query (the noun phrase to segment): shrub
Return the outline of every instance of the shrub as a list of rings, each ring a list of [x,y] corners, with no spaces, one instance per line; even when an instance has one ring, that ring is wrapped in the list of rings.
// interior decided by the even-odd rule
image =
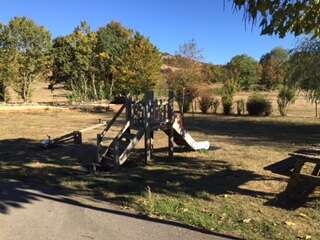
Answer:
[[[245,101],[243,99],[239,99],[241,100],[236,101],[237,109],[237,114],[240,115],[244,114],[245,112]]]
[[[225,95],[227,96],[223,96],[222,98],[223,112],[226,116],[227,115],[231,114],[232,110],[233,101],[233,97],[229,96]]]
[[[199,106],[202,113],[206,114],[212,105],[213,103],[213,98],[206,94],[202,96],[201,97],[199,102]]]
[[[218,110],[219,104],[220,106],[220,101],[217,99],[213,99],[212,103],[213,113],[216,114]]]
[[[260,94],[254,93],[254,94],[250,96],[248,100],[246,105],[249,115],[254,116],[267,116],[271,115],[272,111],[272,106],[271,102],[267,100],[264,96]]]
[[[282,86],[279,90],[277,102],[279,111],[281,116],[286,116],[287,114],[287,110],[289,105],[295,102],[296,97],[296,93],[295,89],[293,89],[287,86]]]

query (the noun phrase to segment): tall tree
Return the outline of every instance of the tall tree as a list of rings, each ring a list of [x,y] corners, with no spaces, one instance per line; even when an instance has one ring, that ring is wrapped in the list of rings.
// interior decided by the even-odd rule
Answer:
[[[130,42],[134,35],[134,32],[131,30],[126,28],[119,23],[113,21],[104,27],[100,28],[97,33],[97,47],[99,54],[99,63],[102,71],[100,77],[104,80],[106,87],[109,87],[109,96],[117,95],[124,92],[125,90],[121,88],[128,79],[126,77],[126,73],[128,73],[128,69],[125,69],[128,67],[123,60],[124,60],[128,51],[130,44]]]
[[[6,65],[7,58],[6,56],[4,46],[5,48],[5,34],[4,36],[5,27],[6,26],[1,23],[0,24],[0,101],[5,101],[6,99],[6,83],[7,79],[6,74],[7,70]]]
[[[161,59],[161,55],[158,49],[146,38],[140,34],[136,33],[131,44],[130,45],[129,52],[127,55],[126,61],[129,65],[129,70],[132,74],[128,75],[130,76],[129,85],[127,84],[126,91],[134,93],[132,94],[138,95],[147,91],[154,88],[162,79],[161,70],[162,63]]]
[[[50,69],[50,59],[51,37],[50,33],[43,27],[38,25],[30,19],[23,17],[16,17],[10,21],[3,32],[4,37],[3,48],[7,57],[6,66],[8,70],[7,77],[14,89],[21,97],[25,102],[30,99],[32,83],[42,78],[43,79],[49,75]]]
[[[260,63],[262,67],[261,84],[262,84],[268,89],[273,89],[282,84],[285,78],[286,73],[287,69],[287,62],[289,58],[289,54],[287,50],[282,48],[275,48],[270,52],[262,56],[260,60]]]
[[[320,20],[319,16],[320,8],[320,0],[233,0],[234,8],[240,10],[244,10],[245,14],[244,16],[247,21],[254,23],[258,20],[260,20],[260,26],[262,29],[261,34],[277,34],[281,37],[283,37],[288,33],[292,33],[296,35],[306,34],[310,34],[317,37],[320,37]]]
[[[168,83],[169,87],[173,89],[176,93],[176,98],[181,112],[187,112],[193,100],[197,95],[198,88],[204,81],[204,77],[201,63],[199,62],[202,58],[201,52],[196,43],[194,39],[191,42],[181,45],[177,54],[176,61],[180,62],[174,65],[181,66],[174,71],[169,72],[168,77]]]
[[[95,32],[91,31],[90,27],[87,22],[83,21],[75,29],[73,33],[65,37],[60,37],[54,40],[53,47],[53,71],[52,82],[53,84],[61,82],[65,84],[65,87],[72,91],[72,97],[76,100],[84,101],[93,100],[97,100],[102,98],[100,89],[101,85],[98,81],[98,76],[97,55],[96,51],[97,43],[97,36]]]
[[[319,73],[320,65],[320,39],[307,39],[294,49],[290,58],[289,65],[289,84],[301,89],[307,92],[309,99],[317,105],[320,103],[320,71]]]
[[[159,51],[147,38],[135,31],[126,28],[117,22],[112,22],[105,27],[100,28],[97,34],[98,38],[98,42],[97,47],[99,55],[99,63],[102,69],[101,76],[103,78],[107,81],[106,84],[110,88],[109,92],[110,96],[130,93],[136,95],[144,92],[149,89],[153,88],[160,78],[161,62],[161,55]]]
[[[234,57],[233,57],[230,62],[226,66],[231,78],[237,81],[238,81],[240,88],[247,90],[254,85],[257,84],[260,77],[260,67],[257,61],[253,58],[249,56],[245,55],[238,55]]]

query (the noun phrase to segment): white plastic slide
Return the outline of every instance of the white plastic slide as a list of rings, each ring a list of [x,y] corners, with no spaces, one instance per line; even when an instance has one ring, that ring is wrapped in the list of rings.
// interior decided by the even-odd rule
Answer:
[[[210,146],[210,143],[207,141],[195,141],[191,135],[180,125],[182,125],[177,117],[176,117],[173,126],[173,128],[185,142],[189,147],[196,151],[203,150],[209,150]]]

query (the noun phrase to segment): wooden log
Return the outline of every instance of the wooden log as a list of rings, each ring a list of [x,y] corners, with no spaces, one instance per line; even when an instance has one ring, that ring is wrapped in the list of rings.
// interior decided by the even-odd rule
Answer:
[[[174,131],[173,127],[174,117],[174,105],[173,107],[174,101],[174,94],[171,90],[169,93],[168,108],[167,107],[168,115],[168,128],[169,126],[168,133],[168,150],[169,160],[172,161],[174,156]]]
[[[144,112],[144,119],[145,145],[145,164],[151,160],[151,130],[150,126],[151,116],[151,112],[152,102],[154,98],[154,94],[152,91],[145,93]]]
[[[306,181],[312,182],[318,185],[320,185],[320,177],[318,176],[309,175],[300,173],[295,173],[294,172],[293,177],[298,178],[301,180]]]
[[[114,153],[113,151],[114,155],[114,160],[115,166],[117,169],[120,165],[119,156],[119,140],[117,139],[114,143]]]
[[[72,139],[74,136],[74,132],[72,132],[67,134],[66,134],[52,140],[54,142],[52,143],[57,143],[63,140],[68,138]]]
[[[107,125],[101,134],[102,136],[109,130],[116,120],[118,118],[125,108],[125,105],[122,105],[122,106],[119,110],[114,116],[111,120],[111,121],[107,123]]]
[[[82,132],[78,131],[75,131],[74,134],[74,143],[77,144],[82,144]]]
[[[93,130],[100,127],[105,126],[105,123],[99,123],[94,125],[93,125],[83,129],[77,130],[82,133],[92,130]]]
[[[305,154],[297,153],[291,153],[288,155],[299,158],[304,159],[305,162],[308,162],[319,163],[320,159],[320,156],[314,155]]]

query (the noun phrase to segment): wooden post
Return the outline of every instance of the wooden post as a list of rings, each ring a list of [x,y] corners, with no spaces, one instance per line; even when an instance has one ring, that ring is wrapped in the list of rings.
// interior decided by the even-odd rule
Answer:
[[[174,112],[174,95],[172,91],[169,91],[168,108],[168,118],[169,122],[168,127],[169,125],[168,145],[168,149],[169,159],[171,162],[173,159],[174,149],[174,145],[173,140],[174,142],[173,135],[173,130]]]
[[[96,160],[93,160],[92,163],[92,171],[95,172],[96,172],[96,162],[99,163],[100,163],[102,159],[100,159],[100,148],[102,140],[102,136],[101,134],[97,134],[97,151]]]
[[[154,96],[154,94],[152,91],[145,93],[144,110],[144,119],[145,145],[145,164],[147,164],[147,162],[151,160],[151,148],[152,144],[151,141],[151,128],[150,124],[151,112],[151,107]]]
[[[74,134],[74,143],[77,144],[82,144],[82,133],[79,131],[75,131]]]
[[[120,165],[119,158],[119,143],[118,138],[115,142],[114,149],[114,158],[115,166],[117,169]]]
[[[132,101],[131,96],[128,96],[126,99],[126,120],[129,121],[130,121],[130,125],[131,127],[132,113]],[[128,131],[130,134],[130,128],[129,126]]]

